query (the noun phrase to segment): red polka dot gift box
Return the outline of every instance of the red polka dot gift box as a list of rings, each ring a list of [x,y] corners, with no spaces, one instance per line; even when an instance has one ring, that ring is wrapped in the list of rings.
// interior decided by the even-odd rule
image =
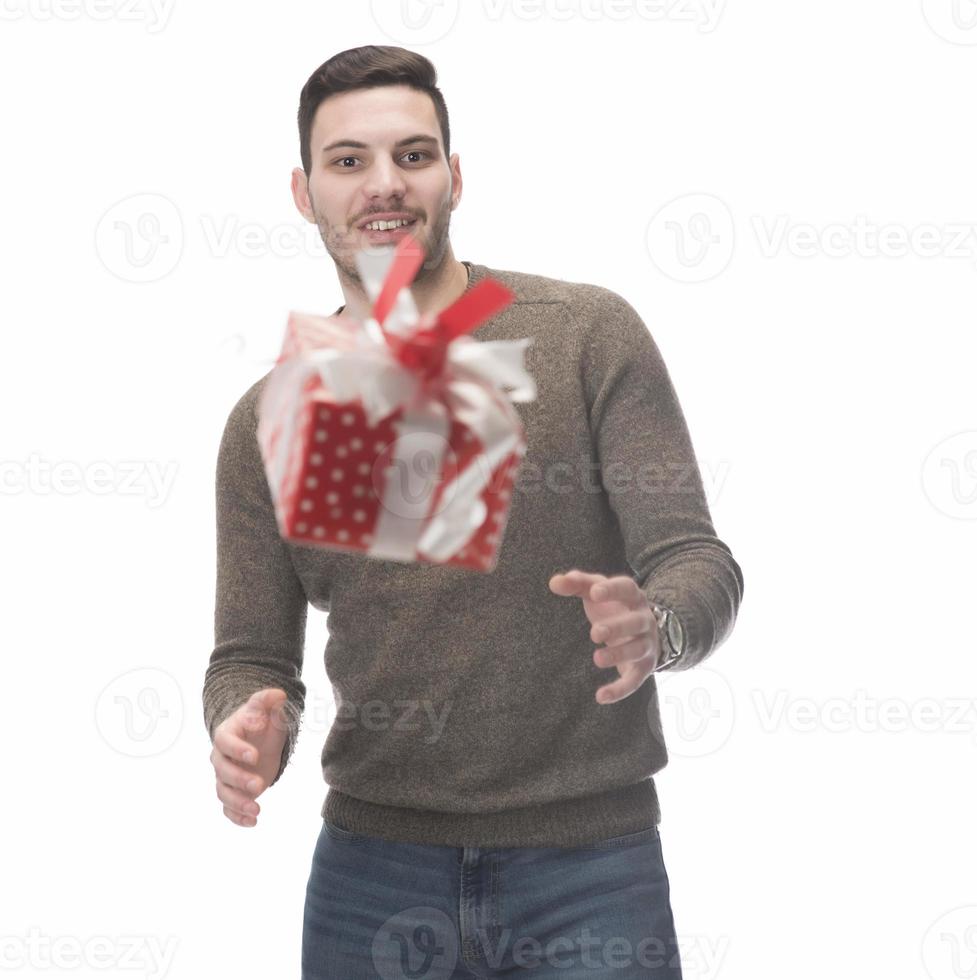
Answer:
[[[495,567],[504,535],[512,489],[526,446],[524,428],[511,402],[535,400],[536,388],[522,361],[530,340],[478,342],[467,334],[513,301],[513,294],[494,278],[483,279],[440,313],[419,316],[408,288],[424,256],[418,240],[406,235],[393,250],[361,251],[355,258],[371,304],[371,317],[361,324],[299,312],[290,313],[281,352],[259,399],[257,436],[281,535],[296,544],[362,552],[378,558],[460,566],[490,573]]]

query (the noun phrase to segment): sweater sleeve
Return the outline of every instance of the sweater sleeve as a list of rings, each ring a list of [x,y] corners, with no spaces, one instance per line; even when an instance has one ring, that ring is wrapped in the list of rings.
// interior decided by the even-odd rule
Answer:
[[[216,471],[216,586],[214,647],[205,674],[203,693],[204,720],[212,741],[216,727],[255,692],[273,686],[287,693],[288,733],[275,783],[281,777],[295,747],[307,689],[301,679],[308,601],[278,526],[257,439],[256,395],[259,382],[243,395],[229,415],[219,447]]]
[[[581,358],[582,382],[587,395],[591,435],[600,465],[602,483],[620,527],[627,559],[646,598],[674,610],[684,630],[684,655],[668,669],[686,670],[704,661],[731,633],[744,590],[743,574],[729,547],[716,536],[689,432],[677,395],[656,343],[634,308],[616,293],[598,286],[598,301],[586,327]]]

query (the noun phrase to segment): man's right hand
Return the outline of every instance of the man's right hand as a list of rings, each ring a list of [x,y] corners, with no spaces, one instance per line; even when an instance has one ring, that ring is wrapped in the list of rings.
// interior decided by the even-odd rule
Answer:
[[[281,765],[281,757],[288,734],[286,719],[281,709],[287,700],[286,692],[276,687],[257,691],[215,729],[211,759],[215,769],[217,797],[222,801],[224,814],[233,822],[241,826],[254,826],[260,809],[255,800],[275,778]]]

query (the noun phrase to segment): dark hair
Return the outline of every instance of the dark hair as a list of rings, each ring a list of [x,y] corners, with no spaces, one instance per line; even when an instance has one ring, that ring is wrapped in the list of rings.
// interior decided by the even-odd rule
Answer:
[[[441,131],[445,157],[450,157],[450,134],[448,113],[443,96],[437,86],[437,72],[431,61],[419,54],[401,47],[366,45],[341,51],[325,62],[314,71],[302,88],[298,112],[298,124],[302,164],[307,176],[311,173],[312,165],[310,145],[312,125],[317,110],[322,101],[331,95],[352,90],[388,85],[405,85],[428,94],[432,99]]]

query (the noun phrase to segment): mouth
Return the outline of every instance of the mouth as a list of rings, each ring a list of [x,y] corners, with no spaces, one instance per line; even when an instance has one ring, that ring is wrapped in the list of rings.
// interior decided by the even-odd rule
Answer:
[[[408,234],[418,223],[417,219],[406,219],[402,221],[398,219],[394,221],[369,222],[363,225],[359,229],[370,242],[380,243],[399,240]],[[381,226],[377,231],[369,226],[377,223]]]

